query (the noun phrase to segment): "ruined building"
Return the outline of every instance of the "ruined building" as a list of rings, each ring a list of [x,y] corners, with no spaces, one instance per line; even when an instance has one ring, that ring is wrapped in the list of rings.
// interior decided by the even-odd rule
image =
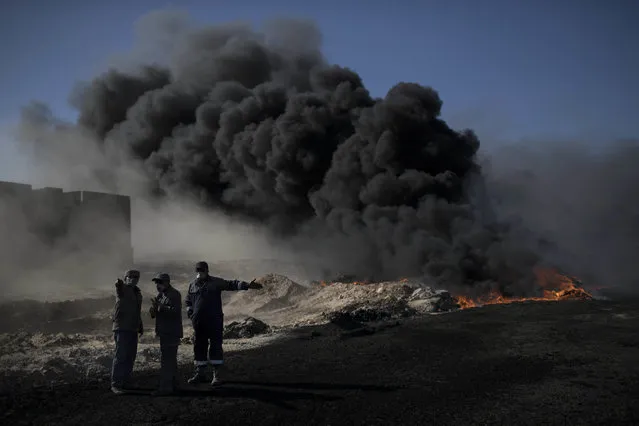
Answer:
[[[58,188],[35,189],[30,185],[0,181],[0,234],[2,241],[0,252],[0,276],[5,276],[21,269],[58,270],[68,274],[70,269],[110,272],[128,267],[134,261],[131,240],[131,202],[128,196],[85,191],[66,192]]]

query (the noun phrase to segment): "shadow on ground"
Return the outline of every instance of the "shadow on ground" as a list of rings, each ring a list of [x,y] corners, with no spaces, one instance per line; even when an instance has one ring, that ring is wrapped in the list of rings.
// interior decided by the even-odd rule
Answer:
[[[589,302],[539,303],[488,307],[443,315],[410,319],[395,327],[372,328],[358,336],[332,325],[296,329],[290,338],[266,347],[228,354],[224,385],[218,389],[186,387],[177,395],[160,398],[148,395],[155,385],[155,373],[137,373],[139,394],[120,397],[110,394],[105,383],[63,387],[2,396],[3,424],[129,424],[208,424],[214,421],[226,424],[383,425],[471,425],[475,424],[534,425],[639,425],[639,337],[636,332],[639,321],[639,305],[593,301]],[[181,377],[187,379],[192,366],[182,366]]]

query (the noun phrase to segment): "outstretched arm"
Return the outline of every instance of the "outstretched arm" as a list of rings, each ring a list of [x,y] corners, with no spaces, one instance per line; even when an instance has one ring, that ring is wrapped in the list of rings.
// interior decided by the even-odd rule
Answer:
[[[224,280],[224,283],[223,290],[228,291],[233,291],[248,290],[248,283],[245,282],[241,280]]]
[[[259,289],[263,287],[261,285],[255,282],[255,279],[250,282],[251,283],[240,280],[226,280],[222,279],[225,283],[222,289],[228,291],[242,291],[252,289]]]

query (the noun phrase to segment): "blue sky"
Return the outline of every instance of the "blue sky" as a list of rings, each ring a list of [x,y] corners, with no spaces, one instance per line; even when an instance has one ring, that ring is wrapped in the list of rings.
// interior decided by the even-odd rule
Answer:
[[[67,97],[75,81],[90,78],[110,56],[131,48],[135,21],[149,11],[171,6],[187,10],[199,20],[213,22],[248,20],[258,23],[272,17],[303,17],[315,19],[324,33],[325,53],[332,62],[351,67],[360,73],[372,94],[380,96],[397,81],[414,81],[437,88],[444,101],[444,116],[457,127],[473,127],[485,139],[515,139],[540,136],[603,139],[639,136],[639,28],[639,1],[633,0],[510,0],[431,0],[413,1],[351,0],[312,2],[285,0],[239,0],[231,1],[189,0],[171,3],[147,0],[101,2],[85,0],[3,0],[0,16],[0,29],[3,64],[0,92],[0,123],[14,119],[20,107],[33,99],[45,100],[61,117],[74,118],[74,112],[67,106]]]

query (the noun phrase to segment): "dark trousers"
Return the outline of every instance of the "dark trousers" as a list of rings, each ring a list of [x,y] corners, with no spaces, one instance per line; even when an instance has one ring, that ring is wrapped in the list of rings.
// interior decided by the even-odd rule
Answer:
[[[111,384],[115,387],[122,387],[127,385],[132,373],[137,353],[138,339],[138,334],[134,331],[114,331],[115,349],[115,353],[113,359],[111,377]]]
[[[199,322],[194,325],[194,358],[195,364],[198,370],[205,369],[207,365],[223,365],[223,350],[222,345],[223,337],[223,316],[206,322]]]
[[[178,367],[177,355],[179,343],[179,338],[174,336],[166,335],[160,335],[161,367],[159,388],[162,390],[173,390],[177,387],[178,381],[177,377]]]

